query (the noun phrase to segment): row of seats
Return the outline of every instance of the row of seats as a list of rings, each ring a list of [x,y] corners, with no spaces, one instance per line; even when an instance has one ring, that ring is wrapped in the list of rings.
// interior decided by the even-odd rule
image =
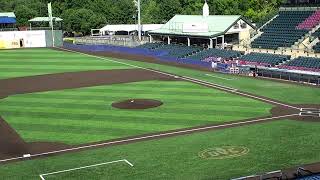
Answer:
[[[148,43],[141,45],[136,48],[138,48],[151,49],[149,50],[154,49],[160,48],[158,47],[165,45],[161,42],[156,42],[154,43]]]
[[[257,48],[276,49],[280,47],[290,47],[297,41],[305,35],[309,31],[304,29],[298,29],[297,26],[303,22],[316,11],[280,11],[278,16],[271,22],[264,27],[261,31],[263,32],[261,36],[254,40],[251,45],[253,48]]]
[[[317,53],[320,53],[320,42],[317,43],[317,44],[313,46],[313,50]]]
[[[202,47],[196,46],[188,46],[181,44],[171,44],[169,45],[161,43],[146,43],[146,44],[138,46],[138,48],[143,48],[155,51],[165,51],[169,52],[168,56],[179,58],[185,58],[199,60],[203,60],[207,58],[208,57],[215,57],[232,58],[236,58],[241,56],[241,53],[238,51],[219,49],[203,49]]]
[[[204,49],[198,46],[187,46],[183,44],[165,44],[161,42],[157,42],[155,43],[147,43],[139,46],[136,48],[141,48],[148,49],[154,51],[161,51],[168,52],[167,56],[169,57],[178,58],[183,58],[189,55],[191,55],[198,52],[203,50]]]
[[[308,18],[303,22],[298,25],[297,28],[299,29],[303,29],[310,30],[317,26],[319,24],[320,20],[320,10],[318,10],[314,13]]]
[[[274,66],[284,62],[290,59],[290,56],[280,55],[273,54],[261,53],[252,53],[245,55],[241,57],[241,60],[246,61],[258,63],[265,64],[267,64],[271,66]]]
[[[320,60],[319,58],[307,57],[299,57],[283,65],[287,66],[301,69],[301,68],[306,70],[310,70],[314,69],[316,70],[320,70]]]
[[[203,50],[202,48],[195,46],[189,46],[178,44],[171,44],[169,45],[161,43],[149,43],[138,47],[148,49],[151,51],[166,51],[169,53],[164,57],[177,58],[184,58],[202,61],[210,62],[217,59],[217,58],[230,59],[236,58],[237,59],[244,64],[259,65],[277,67],[285,69],[303,70],[310,71],[320,71],[320,59],[316,58],[304,57],[300,57],[290,61],[290,56],[264,53],[259,53],[253,52],[249,54],[242,56],[240,52],[231,50],[217,49],[209,49]]]
[[[317,44],[313,46],[313,50],[317,53],[320,53],[320,42],[318,43]],[[314,38],[319,38],[320,36],[320,27],[319,29],[315,31],[312,35]]]
[[[207,49],[203,51],[202,51],[188,57],[188,58],[193,59],[203,60],[210,57],[220,57],[229,59],[230,58],[236,58],[241,56],[241,53],[238,51],[229,50],[219,49]]]
[[[159,46],[159,47],[152,50],[156,51],[166,51],[168,52],[168,56],[176,58],[183,58],[189,55],[191,55],[195,53],[199,52],[203,50],[204,49],[198,46],[188,46],[181,44],[168,44],[170,45],[165,45]]]

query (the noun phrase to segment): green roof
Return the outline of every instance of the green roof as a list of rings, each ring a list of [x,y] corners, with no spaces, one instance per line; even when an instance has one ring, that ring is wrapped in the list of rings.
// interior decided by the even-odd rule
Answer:
[[[35,17],[37,18],[30,19],[29,22],[49,22],[49,17]],[[53,21],[58,22],[58,21],[62,21],[64,20],[58,17],[53,17]]]
[[[196,36],[213,37],[221,35],[229,29],[232,25],[238,21],[241,17],[240,15],[213,15],[206,17],[201,16],[203,15],[175,15],[174,17],[159,29],[157,30],[151,31],[148,33],[153,34],[165,34],[170,35],[191,36]],[[204,23],[208,24],[208,32],[183,32],[183,25],[186,23]]]
[[[7,17],[16,18],[15,14],[13,13],[15,12],[2,12],[1,14],[0,12],[0,17]]]

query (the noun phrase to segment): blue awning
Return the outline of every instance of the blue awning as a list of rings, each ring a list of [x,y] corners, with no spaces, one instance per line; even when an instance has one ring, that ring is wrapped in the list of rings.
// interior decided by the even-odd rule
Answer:
[[[0,17],[0,24],[15,24],[16,23],[16,19],[12,17]]]

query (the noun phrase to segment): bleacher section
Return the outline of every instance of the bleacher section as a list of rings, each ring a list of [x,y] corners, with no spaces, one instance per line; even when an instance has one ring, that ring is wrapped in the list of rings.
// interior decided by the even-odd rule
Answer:
[[[320,42],[318,43],[314,46],[313,47],[313,51],[314,49],[315,53],[320,53]]]
[[[297,180],[320,180],[320,175],[313,175],[315,176],[311,176],[300,178],[295,179]]]
[[[237,51],[230,50],[218,49],[208,49],[197,53],[193,55],[188,57],[190,59],[204,60],[204,59],[212,57],[220,57],[228,59],[231,58],[236,58],[241,56],[241,53]]]
[[[315,31],[312,35],[312,36],[316,37],[320,37],[320,27],[319,29]]]
[[[189,55],[191,55],[198,52],[203,50],[203,48],[196,46],[188,46],[180,44],[170,44],[168,45],[164,45],[154,49],[152,50],[159,51],[167,51],[168,53],[168,55],[166,56],[177,58],[183,58]]]
[[[161,42],[156,42],[154,43],[148,43],[141,45],[136,48],[138,48],[151,49],[149,50],[154,49],[160,48],[158,47],[165,45]]]
[[[296,70],[311,71],[320,72],[320,60],[319,58],[305,57],[299,57],[283,65],[279,66],[279,68],[285,69]]]
[[[151,56],[156,58],[161,61],[179,63],[197,65],[195,66],[210,67],[211,69],[211,62],[220,62],[226,64],[253,65],[271,67],[276,67],[284,69],[309,71],[316,72],[320,72],[320,59],[314,58],[300,57],[289,62],[290,56],[253,52],[249,54],[242,56],[240,52],[231,50],[215,49],[208,49],[204,50],[199,47],[173,44],[169,45],[157,43],[158,44],[147,44],[135,48],[123,47],[119,46],[97,45],[80,45],[65,43],[64,46],[65,48],[83,51],[88,52],[104,52],[125,53],[129,54]]]
[[[297,29],[301,29],[310,30],[317,26],[319,24],[320,20],[320,10],[318,10],[316,11],[303,22],[298,25],[297,28]]]
[[[268,66],[275,66],[286,61],[291,58],[289,56],[279,55],[274,54],[256,53],[252,53],[245,55],[241,57],[241,60],[243,64],[257,65]]]
[[[315,11],[280,11],[278,17],[276,18],[262,29],[263,34],[259,37],[254,40],[251,45],[254,49],[255,48],[276,49],[280,47],[290,47],[297,41],[305,35],[309,31],[305,29],[298,29],[298,26],[302,23],[308,18],[313,15]]]
[[[318,43],[317,44],[313,46],[313,50],[317,53],[320,53],[320,42]],[[312,35],[314,38],[319,38],[320,36],[320,27],[319,29],[315,31]]]
[[[169,44],[169,45],[162,43],[147,43],[139,46],[137,47],[147,49],[154,51],[168,52],[167,56],[169,57],[176,58],[183,58],[185,57],[201,51],[204,49],[198,46],[187,46],[183,44]]]

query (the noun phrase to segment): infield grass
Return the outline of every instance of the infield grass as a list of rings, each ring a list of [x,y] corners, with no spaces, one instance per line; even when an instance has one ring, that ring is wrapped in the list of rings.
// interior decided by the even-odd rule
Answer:
[[[223,92],[210,88],[187,82],[179,81],[147,81],[143,82],[101,86],[86,88],[19,95],[11,96],[0,101],[0,114],[26,141],[40,141],[61,142],[71,144],[79,144],[113,139],[156,132],[178,129],[211,124],[219,124],[232,121],[265,116],[270,115],[269,111],[272,106],[262,102]],[[111,104],[115,102],[122,101],[129,99],[154,99],[165,103],[161,106],[153,109],[137,110],[126,110],[113,108]]]

